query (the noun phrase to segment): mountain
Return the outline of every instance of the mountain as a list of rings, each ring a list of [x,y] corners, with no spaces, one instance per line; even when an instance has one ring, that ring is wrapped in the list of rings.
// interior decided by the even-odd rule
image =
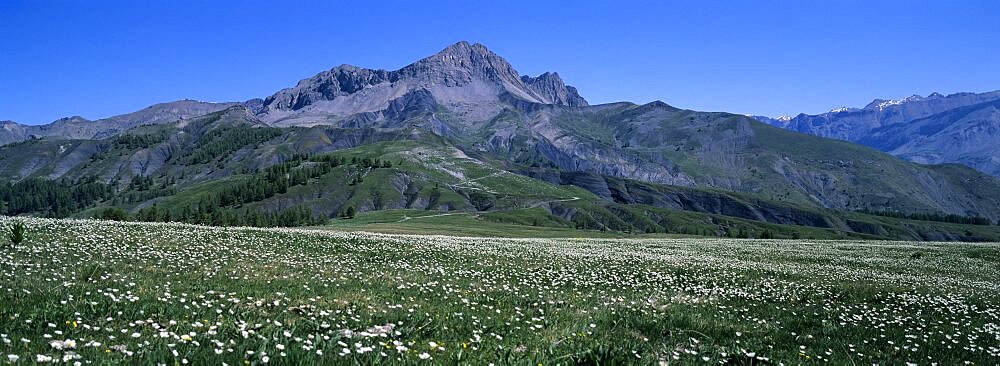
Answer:
[[[485,217],[621,231],[664,231],[722,235],[751,224],[754,230],[786,230],[788,236],[804,227],[847,236],[970,240],[985,234],[959,227],[937,227],[866,216],[855,211],[913,214],[940,218],[973,217],[1000,218],[1000,180],[959,165],[925,165],[908,162],[865,146],[783,130],[742,115],[684,110],[659,101],[640,105],[627,102],[591,105],[553,71],[534,77],[520,75],[509,63],[482,45],[459,42],[397,71],[376,70],[344,65],[320,73],[267,97],[239,103],[210,104],[188,101],[150,107],[137,113],[98,121],[65,121],[38,128],[60,131],[0,147],[0,174],[16,183],[39,185],[39,179],[70,184],[106,184],[112,195],[72,207],[46,207],[47,212],[91,216],[98,207],[119,207],[139,216],[155,209],[186,221],[249,224],[226,215],[278,215],[336,217],[349,207],[358,211],[413,210],[476,212]],[[16,212],[36,212],[30,201]]]
[[[857,142],[882,150],[911,161],[926,164],[957,163],[972,167],[995,176],[1000,176],[1000,99],[992,101],[960,107],[911,121],[877,128],[873,130]]]
[[[996,176],[1000,175],[1000,154],[995,147],[1000,143],[1000,121],[995,112],[996,102],[1000,100],[1000,91],[984,93],[958,93],[945,96],[935,92],[925,97],[915,95],[899,100],[876,99],[863,108],[843,108],[819,115],[800,115],[790,118],[773,118],[754,116],[760,121],[790,130],[826,137],[861,143],[912,161],[925,164],[956,163],[966,165]]]
[[[141,125],[165,123],[199,116],[222,110],[237,103],[210,103],[191,100],[181,100],[179,101],[157,104],[135,112],[94,121],[88,120],[78,116],[63,118],[46,125],[24,125],[9,121],[0,121],[0,145],[37,138],[76,139],[94,139],[107,138]]]
[[[396,127],[398,123],[411,118],[421,119],[429,126],[434,124],[433,112],[440,107],[463,114],[468,118],[483,120],[493,117],[502,109],[502,98],[509,97],[530,103],[584,106],[588,103],[571,87],[566,86],[556,73],[545,73],[535,78],[520,75],[509,63],[482,45],[460,42],[446,48],[438,53],[395,71],[373,70],[347,65],[342,65],[301,81],[294,87],[283,90],[263,100],[258,116],[262,121],[279,126],[307,126],[319,124],[346,126]]]

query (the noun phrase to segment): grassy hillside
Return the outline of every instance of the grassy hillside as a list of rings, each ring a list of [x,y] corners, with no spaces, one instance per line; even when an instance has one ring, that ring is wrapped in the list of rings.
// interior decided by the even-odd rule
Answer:
[[[680,109],[658,102],[643,105],[620,103],[594,107],[582,110],[553,108],[538,112],[536,118],[566,133],[557,135],[566,147],[546,147],[547,158],[562,170],[574,170],[584,160],[598,162],[581,170],[656,183],[718,189],[752,195],[764,199],[849,211],[868,209],[909,212],[933,212],[1000,217],[1000,180],[963,166],[927,166],[904,161],[885,153],[861,145],[796,133],[767,125],[741,115],[700,112]]]
[[[844,217],[855,229],[840,229],[778,224],[698,212],[669,210],[639,205],[615,205],[597,201],[575,201],[556,209],[560,212],[575,211],[569,220],[540,207],[525,209],[490,211],[429,212],[425,210],[387,210],[362,213],[353,219],[337,218],[315,228],[340,231],[359,231],[400,234],[513,237],[705,237],[803,239],[836,240],[852,239],[959,241],[1000,241],[1000,227],[911,220],[852,213]]]
[[[624,233],[577,229],[567,224],[563,224],[540,209],[528,209],[537,212],[533,214],[525,214],[519,210],[506,211],[482,214],[471,212],[434,213],[421,210],[393,210],[369,212],[360,215],[353,219],[337,219],[330,221],[327,225],[315,227],[317,229],[339,231],[361,231],[394,234],[443,235],[482,237],[517,237],[524,238],[579,237],[611,238],[616,237],[634,237]],[[522,223],[539,217],[548,225],[534,225]]]
[[[256,170],[243,169],[218,178],[206,179],[194,173],[171,189],[160,189],[167,176],[149,177],[151,188],[135,188],[134,181],[115,197],[75,214],[79,217],[101,216],[107,206],[125,207],[136,219],[159,221],[168,219],[219,225],[282,224],[306,225],[332,218],[331,228],[396,233],[545,237],[558,236],[626,236],[660,234],[735,237],[837,239],[845,238],[985,241],[1000,240],[1000,227],[950,224],[899,219],[833,211],[791,202],[766,200],[750,195],[714,190],[666,186],[601,176],[583,177],[589,184],[578,183],[579,175],[552,183],[503,170],[488,162],[465,156],[461,151],[446,144],[423,141],[394,141],[373,143],[320,155],[294,155],[279,164]],[[287,182],[273,192],[242,199],[245,190],[275,185],[275,179]],[[350,209],[361,215],[351,221],[340,218]],[[198,169],[198,165],[180,164],[175,169]],[[608,197],[595,195],[603,189],[608,191]],[[255,218],[260,213],[275,217]],[[250,221],[237,218],[251,215]]]
[[[0,170],[16,181],[60,178],[60,190],[30,193],[38,187],[0,186],[7,213],[55,216],[130,218],[146,221],[175,221],[219,225],[312,225],[354,213],[408,210],[455,214],[421,221],[442,220],[440,226],[411,222],[381,222],[368,229],[391,232],[440,232],[457,234],[538,235],[543,230],[609,232],[625,235],[662,233],[724,237],[845,238],[985,241],[1000,239],[997,228],[888,219],[850,213],[850,209],[877,207],[882,211],[939,213],[934,208],[971,215],[995,206],[989,178],[957,166],[917,166],[859,146],[790,133],[729,114],[685,111],[657,103],[641,106],[624,103],[583,109],[537,108],[532,112],[508,110],[469,135],[442,136],[411,126],[396,128],[273,128],[261,124],[238,107],[179,122],[139,127],[105,140],[34,140],[0,148]],[[676,185],[653,183],[662,179],[672,180]],[[338,221],[333,226],[362,227]],[[635,175],[644,179],[627,179],[616,175]]]
[[[320,177],[289,188],[287,192],[245,206],[262,210],[287,209],[301,205],[332,219],[331,227],[351,230],[365,230],[378,232],[498,236],[593,236],[595,232],[611,232],[628,235],[657,233],[725,237],[755,237],[841,239],[896,239],[981,241],[1000,240],[1000,227],[952,224],[898,219],[827,210],[790,202],[772,201],[721,191],[659,186],[646,183],[609,180],[609,184],[632,195],[630,201],[603,199],[577,186],[554,184],[512,173],[464,155],[454,147],[411,141],[396,141],[371,144],[331,153],[345,161],[377,160],[395,163],[391,168],[359,169],[357,165],[345,164]],[[215,187],[224,187],[231,179],[200,184],[161,201],[160,206],[175,210],[179,201],[189,205]],[[703,200],[707,202],[678,207],[658,206],[656,195],[664,192],[679,192],[687,200]],[[363,214],[354,221],[338,218],[348,206]],[[726,202],[721,210],[708,207],[716,202]],[[394,218],[404,212],[408,218]]]
[[[313,157],[300,162],[293,162],[290,172],[306,169],[318,163],[309,159],[337,158],[343,163],[318,176],[290,185],[285,192],[236,206],[268,211],[303,206],[324,217],[337,217],[349,206],[360,212],[394,209],[408,209],[434,211],[481,211],[532,207],[547,202],[584,197],[593,200],[593,195],[577,188],[550,184],[502,170],[474,159],[464,157],[460,151],[447,145],[432,145],[411,141],[397,141],[371,144]],[[219,194],[229,188],[251,179],[253,174],[234,174],[228,178],[195,183],[174,195],[160,199],[155,202],[160,208],[174,211],[194,205],[204,197]],[[364,161],[382,163],[375,167]],[[135,208],[148,207],[150,203],[143,203]]]
[[[997,244],[709,239],[519,239],[381,235],[293,229],[220,228],[175,224],[25,219],[28,239],[16,248],[0,248],[0,358],[5,362],[43,362],[66,359],[83,363],[250,364],[382,363],[401,364],[791,364],[998,363],[1000,350],[992,340],[1000,339],[1000,289],[994,280],[1000,275],[1000,248]],[[12,220],[0,216],[0,229],[5,230]]]

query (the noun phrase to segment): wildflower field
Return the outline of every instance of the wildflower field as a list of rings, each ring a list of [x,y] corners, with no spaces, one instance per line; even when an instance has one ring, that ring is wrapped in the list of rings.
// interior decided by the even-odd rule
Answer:
[[[24,243],[0,249],[0,363],[137,364],[424,364],[811,364],[1000,364],[1000,246],[993,244],[706,239],[518,239],[388,235],[293,229],[214,228],[179,224],[131,223],[24,218],[28,228]],[[13,220],[0,217],[4,232]]]

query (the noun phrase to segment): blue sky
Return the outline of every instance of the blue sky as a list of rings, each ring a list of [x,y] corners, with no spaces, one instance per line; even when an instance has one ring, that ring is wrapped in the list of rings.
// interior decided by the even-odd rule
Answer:
[[[660,100],[682,108],[775,116],[800,112],[819,113],[839,106],[863,106],[875,98],[900,98],[916,93],[1000,90],[1000,1],[676,1],[622,2],[458,1],[341,2],[171,1],[35,1],[5,0],[0,1],[0,118],[38,125],[72,114],[95,119],[137,110],[154,103],[187,98],[211,101],[237,101],[266,96],[318,72],[345,63],[374,68],[396,69],[460,40],[480,42],[507,59],[524,75],[556,70],[592,103]]]

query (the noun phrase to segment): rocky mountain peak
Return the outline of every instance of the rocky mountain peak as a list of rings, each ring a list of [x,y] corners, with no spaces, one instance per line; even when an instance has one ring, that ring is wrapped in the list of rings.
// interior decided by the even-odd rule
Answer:
[[[933,104],[940,107],[934,110],[939,111],[964,105],[968,105],[1000,99],[1000,91],[995,91],[986,93],[959,93],[951,94],[946,96],[938,92],[934,92],[925,97],[917,94],[901,99],[896,100],[884,99],[876,99],[864,107],[864,110],[875,111],[881,111],[890,108],[904,108],[912,104],[923,105],[928,105]]]
[[[575,88],[566,85],[556,72],[547,72],[536,77],[522,76],[506,60],[479,43],[471,44],[465,41],[460,41],[446,48],[434,55],[421,60],[400,70],[400,74],[446,76],[442,81],[448,84],[462,85],[478,80],[486,80],[495,84],[501,92],[505,92],[527,101],[545,104],[555,104],[571,106],[586,106],[587,102],[578,93]]]
[[[461,86],[466,85],[474,80],[484,80],[499,84],[498,86],[515,88],[522,87],[519,74],[507,61],[480,44],[472,44],[462,41],[452,45],[433,55],[420,60],[397,71],[401,77],[417,78],[440,83],[450,86]]]
[[[73,115],[75,116],[62,117],[53,122],[55,123],[59,123],[76,122],[85,122],[90,121],[78,115]]]
[[[553,104],[558,104],[572,106],[587,106],[588,104],[586,100],[580,96],[574,87],[565,85],[565,84],[557,72],[546,72],[534,78],[527,76],[522,76],[521,79],[529,88],[547,98]]]
[[[499,57],[483,45],[479,43],[470,44],[469,42],[463,40],[448,46],[436,54],[425,59],[432,59],[436,58],[445,59],[470,59],[474,57],[486,58]]]
[[[911,102],[917,102],[922,100],[925,98],[915,94],[910,96],[903,99],[895,100],[880,99],[876,99],[864,107],[864,109],[869,110],[876,110],[880,111],[890,107],[900,105]]]
[[[514,68],[501,57],[493,52],[483,45],[478,43],[472,44],[465,41],[461,41],[447,47],[435,54],[415,62],[414,64],[434,64],[438,66],[465,68],[473,69],[477,68],[486,70],[490,69],[494,69],[500,72],[513,69]]]
[[[342,65],[303,80],[294,87],[283,90],[250,107],[266,122],[287,125],[312,125],[340,118],[346,118],[363,113],[383,114],[393,105],[409,105],[404,101],[419,97],[422,105],[453,105],[468,110],[478,110],[485,116],[498,110],[497,106],[503,98],[510,97],[532,103],[572,106],[587,106],[586,102],[573,87],[565,85],[557,73],[545,73],[536,77],[523,77],[504,59],[481,44],[461,41],[447,47],[435,54],[417,61],[396,71],[376,70],[347,65]]]

